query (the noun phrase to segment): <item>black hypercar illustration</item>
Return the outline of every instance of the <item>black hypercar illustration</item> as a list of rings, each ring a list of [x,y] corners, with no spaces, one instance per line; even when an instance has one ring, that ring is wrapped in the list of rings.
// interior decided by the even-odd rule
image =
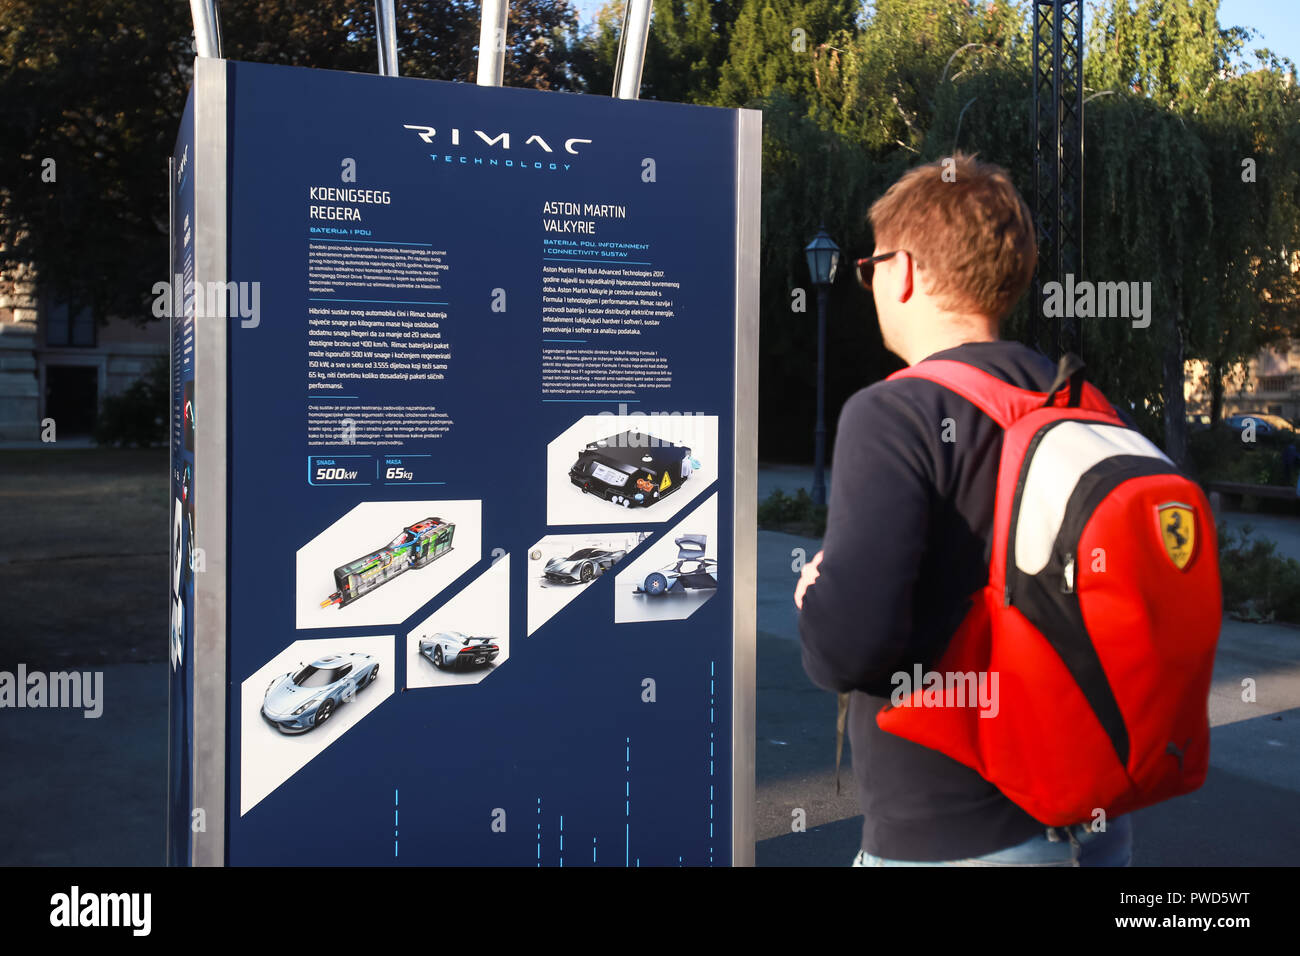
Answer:
[[[699,462],[692,458],[690,448],[668,442],[635,430],[628,431],[593,442],[579,452],[576,461],[569,471],[570,481],[585,493],[594,494],[623,507],[647,507],[672,493],[689,478]]]
[[[355,692],[370,685],[378,675],[379,663],[373,656],[357,653],[324,656],[310,664],[277,677],[267,688],[261,711],[264,718],[286,734],[304,733],[326,722],[338,707],[352,699]]]
[[[635,592],[654,596],[683,592],[687,589],[716,589],[719,583],[714,575],[717,569],[717,560],[704,557],[707,536],[700,534],[683,534],[674,540],[678,548],[678,556],[676,562],[647,575],[642,586],[637,588]]]
[[[386,546],[337,568],[334,572],[336,591],[320,604],[324,608],[334,604],[345,606],[411,568],[422,568],[451,550],[455,525],[436,517],[429,517],[406,528]]]
[[[440,669],[490,665],[496,659],[501,650],[494,637],[469,636],[459,632],[449,631],[437,633],[431,638],[421,638],[419,642],[419,652]]]
[[[570,554],[567,558],[557,557],[551,559],[547,562],[544,573],[547,580],[557,583],[574,583],[585,584],[609,570],[627,554],[625,550],[610,551],[597,548],[584,548]]]
[[[193,474],[191,465],[185,464],[182,475],[181,504],[184,511],[187,536],[187,557],[184,570],[187,578],[196,571],[196,563],[194,526],[195,504],[193,494]]]
[[[183,392],[183,416],[184,446],[187,451],[193,451],[195,442],[194,390],[193,379],[185,382]]]

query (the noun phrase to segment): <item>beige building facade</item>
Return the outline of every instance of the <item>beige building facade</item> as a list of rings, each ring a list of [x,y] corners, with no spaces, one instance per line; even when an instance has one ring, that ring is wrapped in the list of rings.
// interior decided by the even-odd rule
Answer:
[[[1245,365],[1245,369],[1230,377],[1225,385],[1222,415],[1226,417],[1238,413],[1268,413],[1278,415],[1300,426],[1300,345],[1293,343],[1288,347],[1261,351]],[[1196,418],[1207,417],[1210,413],[1210,392],[1207,366],[1202,361],[1187,362],[1185,388],[1188,415]]]
[[[34,270],[20,267],[0,276],[0,444],[41,441],[44,422],[53,422],[56,438],[89,437],[106,398],[123,390],[149,371],[154,362],[168,354],[168,330],[166,322],[156,321],[142,327],[121,318],[99,325],[87,309],[78,313],[41,292]]]

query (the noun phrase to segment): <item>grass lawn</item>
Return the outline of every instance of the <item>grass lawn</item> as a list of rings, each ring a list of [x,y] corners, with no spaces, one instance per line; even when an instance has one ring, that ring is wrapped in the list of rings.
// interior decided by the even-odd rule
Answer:
[[[19,662],[44,669],[166,659],[168,651],[168,455],[166,449],[106,449],[0,451],[0,574],[4,576],[0,669],[10,669]]]

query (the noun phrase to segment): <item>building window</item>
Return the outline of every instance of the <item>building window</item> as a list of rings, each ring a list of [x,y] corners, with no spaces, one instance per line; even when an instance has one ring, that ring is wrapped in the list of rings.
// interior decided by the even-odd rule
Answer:
[[[43,315],[45,327],[45,345],[52,347],[95,347],[97,330],[93,311],[87,307],[74,312],[67,304],[47,297],[44,302]]]

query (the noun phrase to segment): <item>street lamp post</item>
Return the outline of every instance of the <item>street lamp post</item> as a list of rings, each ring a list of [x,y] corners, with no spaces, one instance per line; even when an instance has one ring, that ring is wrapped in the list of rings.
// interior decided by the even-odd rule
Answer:
[[[818,305],[817,386],[817,403],[815,437],[815,453],[812,497],[814,504],[821,506],[826,504],[826,493],[824,473],[825,455],[825,423],[824,419],[826,310],[829,289],[834,280],[840,256],[840,249],[826,232],[823,224],[817,234],[804,250],[812,280],[817,289]]]

